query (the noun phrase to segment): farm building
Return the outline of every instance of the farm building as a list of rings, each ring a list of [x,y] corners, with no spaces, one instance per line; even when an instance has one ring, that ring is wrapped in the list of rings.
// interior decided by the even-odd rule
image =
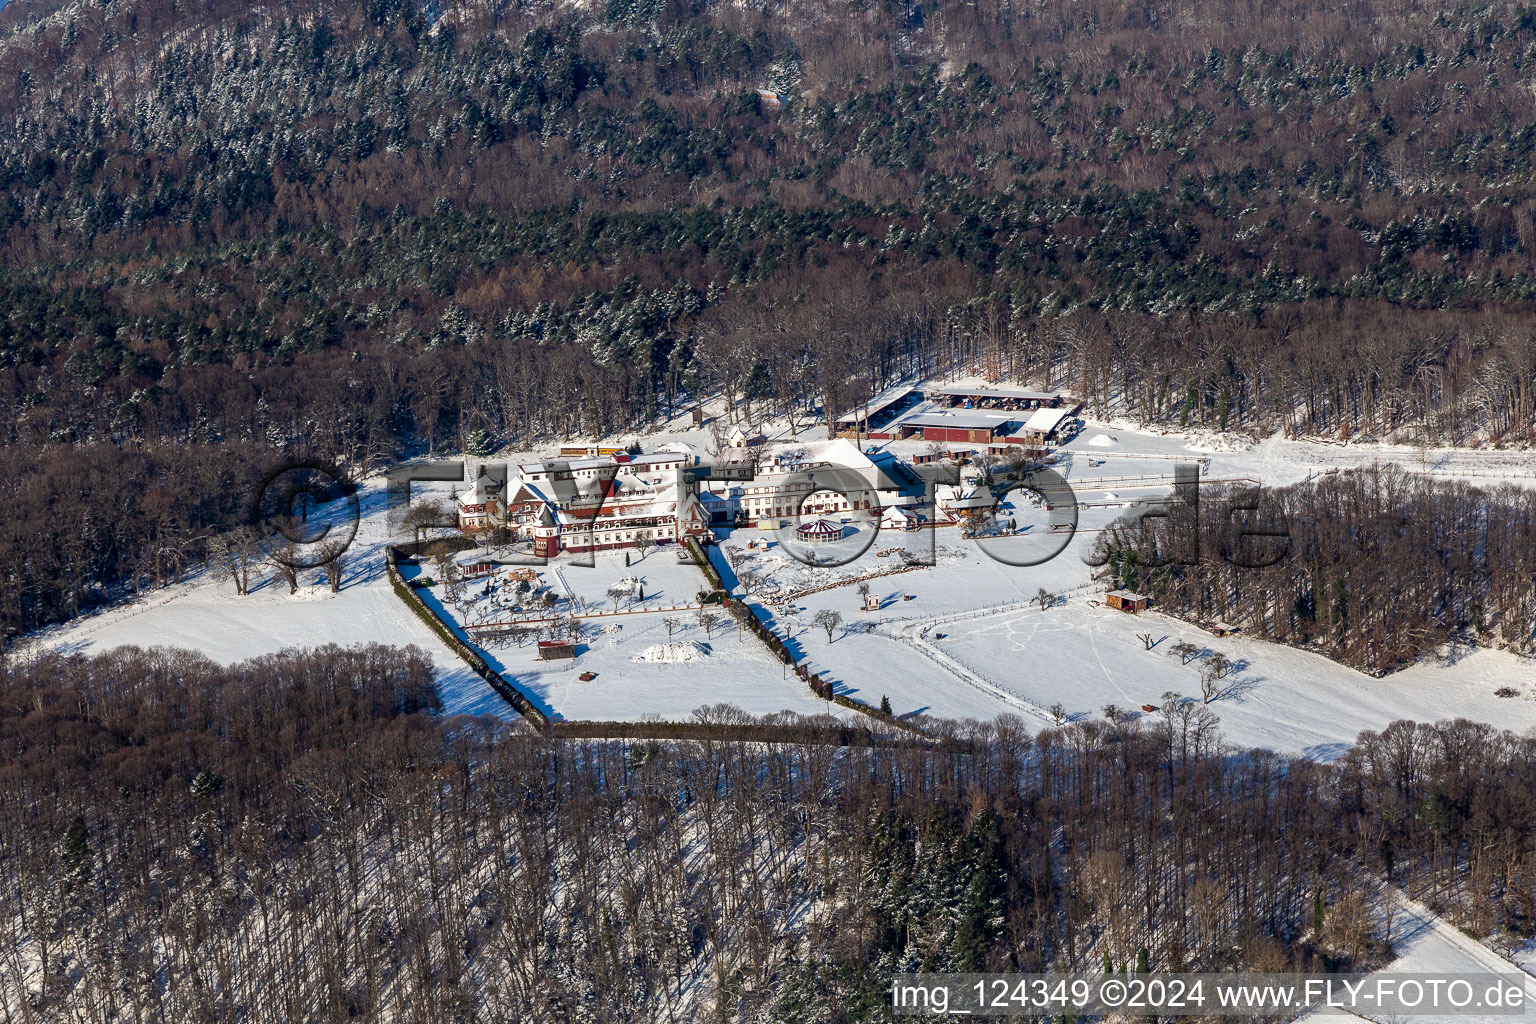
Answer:
[[[761,434],[737,423],[731,427],[727,435],[727,442],[731,448],[744,448],[759,444],[762,440]]]
[[[1049,442],[1058,440],[1065,423],[1071,415],[1070,410],[1058,408],[1045,408],[1035,412],[1025,421],[1010,440],[1016,443],[1034,446],[1042,446]]]
[[[552,641],[539,641],[537,645],[537,651],[539,659],[545,661],[570,660],[576,658],[574,645],[568,641],[550,640]]]
[[[928,389],[925,396],[937,406],[960,407],[971,409],[995,409],[1016,412],[1034,409],[1054,407],[1061,404],[1063,395],[1060,391],[1039,391],[1001,386],[951,386]]]
[[[627,453],[623,446],[591,445],[574,445],[562,446],[559,450],[560,458],[603,458],[623,455]]]
[[[1062,408],[1041,408],[1026,416],[1021,413],[972,408],[952,409],[925,408],[894,422],[889,429],[901,439],[920,439],[932,442],[989,445],[994,451],[1007,446],[1041,447],[1057,439],[1068,421],[1072,411]]]
[[[890,440],[896,436],[890,429],[894,420],[918,406],[923,400],[922,392],[908,387],[900,387],[886,391],[861,408],[842,415],[836,420],[837,436],[857,440],[861,435],[871,440]]]
[[[927,441],[947,443],[991,444],[995,439],[1010,436],[1015,417],[1007,413],[967,410],[938,410],[924,412],[905,418],[895,425],[899,430],[899,436],[904,439],[920,438]]]
[[[1105,603],[1108,607],[1124,611],[1131,614],[1135,614],[1150,607],[1150,598],[1146,595],[1122,589],[1106,592]]]
[[[460,556],[456,561],[460,570],[465,577],[472,577],[490,574],[497,568],[496,564],[485,552],[476,551]]]
[[[882,517],[881,524],[881,529],[894,529],[909,531],[919,529],[922,519],[916,512],[909,508],[898,506],[891,506],[886,509]]]

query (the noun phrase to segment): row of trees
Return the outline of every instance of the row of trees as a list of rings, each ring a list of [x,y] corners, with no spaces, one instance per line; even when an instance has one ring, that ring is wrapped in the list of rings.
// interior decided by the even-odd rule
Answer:
[[[1466,722],[1396,725],[1366,735],[1333,766],[1228,749],[1198,702],[1171,704],[1156,718],[1080,723],[1029,737],[1017,722],[933,726],[933,742],[838,748],[811,721],[773,715],[776,742],[547,740],[500,723],[434,717],[429,661],[417,651],[326,648],[222,668],[190,654],[124,649],[92,659],[49,656],[0,668],[0,848],[0,1013],[13,1020],[528,1020],[886,1020],[889,976],[899,970],[1366,967],[1381,961],[1390,928],[1370,913],[1389,883],[1432,901],[1480,935],[1528,928],[1533,912],[1536,742]],[[697,712],[723,736],[753,721],[730,707]]]

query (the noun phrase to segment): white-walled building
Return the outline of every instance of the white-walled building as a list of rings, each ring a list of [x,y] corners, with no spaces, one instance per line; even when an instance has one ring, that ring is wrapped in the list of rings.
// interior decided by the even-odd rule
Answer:
[[[466,491],[457,497],[459,528],[466,530],[479,530],[506,524],[502,482],[484,473],[482,468]]]
[[[504,482],[480,468],[459,501],[458,522],[466,532],[505,527],[516,541],[531,542],[535,555],[550,556],[565,551],[629,547],[642,540],[662,542],[707,535],[710,525],[794,517],[844,516],[880,520],[892,507],[915,508],[921,494],[921,482],[908,478],[892,457],[871,458],[846,439],[728,449],[707,470],[709,478],[702,490],[693,483],[694,453],[682,451],[551,460],[517,464]]]
[[[887,457],[876,462],[845,438],[827,441],[772,445],[754,449],[734,448],[722,452],[714,468],[705,505],[713,512],[723,513],[726,522],[739,519],[751,521],[857,513],[877,520],[889,506],[914,506],[919,498],[912,481],[904,481],[893,459]]]
[[[630,547],[641,541],[670,542],[708,533],[708,514],[701,508],[684,470],[690,459],[680,452],[632,456],[622,455],[521,463],[504,485],[482,471],[458,502],[459,527],[467,532],[504,526],[517,541],[532,542],[534,554],[547,557],[566,551]]]

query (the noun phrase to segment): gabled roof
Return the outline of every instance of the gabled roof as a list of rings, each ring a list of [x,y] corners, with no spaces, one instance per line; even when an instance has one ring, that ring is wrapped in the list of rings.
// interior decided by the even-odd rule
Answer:
[[[533,502],[550,503],[550,497],[537,485],[515,478],[516,489],[509,488],[509,504],[517,504]]]
[[[936,502],[944,508],[991,508],[997,503],[988,489],[972,486],[956,485],[940,485],[935,492]]]
[[[461,506],[468,506],[485,503],[490,497],[500,494],[502,487],[501,481],[482,473],[474,482],[458,499]]]

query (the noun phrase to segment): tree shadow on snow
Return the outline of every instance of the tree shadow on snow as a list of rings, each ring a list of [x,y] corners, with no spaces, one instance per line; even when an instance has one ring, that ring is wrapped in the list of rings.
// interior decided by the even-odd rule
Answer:
[[[1328,763],[1341,757],[1350,749],[1350,744],[1339,742],[1333,742],[1308,746],[1302,749],[1303,756],[1318,763]]]
[[[1252,693],[1259,683],[1265,681],[1266,677],[1260,676],[1249,676],[1234,679],[1220,694],[1218,699],[1229,699],[1236,703],[1243,703],[1246,696]],[[1234,663],[1232,671],[1234,675],[1246,669],[1249,664],[1245,661]]]
[[[1477,650],[1477,645],[1454,640],[1447,644],[1439,657],[1441,664],[1446,667],[1453,666]]]

